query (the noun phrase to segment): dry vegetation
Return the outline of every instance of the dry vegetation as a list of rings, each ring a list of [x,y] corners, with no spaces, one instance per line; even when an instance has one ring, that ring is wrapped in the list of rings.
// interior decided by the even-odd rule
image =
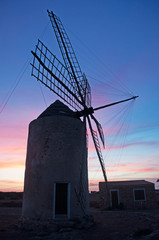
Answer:
[[[5,193],[0,192],[0,239],[11,240],[32,240],[36,239],[53,240],[115,240],[148,239],[154,240],[159,240],[159,209],[136,211],[102,211],[98,209],[91,209],[92,216],[93,214],[95,224],[90,228],[86,226],[79,230],[80,227],[70,227],[66,226],[61,228],[58,227],[54,228],[54,232],[50,229],[45,227],[41,227],[36,229],[31,228],[25,229],[20,227],[21,208],[22,198],[22,193]]]

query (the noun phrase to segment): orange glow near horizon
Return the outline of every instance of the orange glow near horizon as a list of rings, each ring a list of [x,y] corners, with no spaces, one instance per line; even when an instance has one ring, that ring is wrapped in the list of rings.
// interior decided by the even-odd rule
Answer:
[[[13,138],[14,133],[11,138],[6,138],[6,142],[1,141],[0,152],[0,191],[22,191],[23,189],[24,173],[25,169],[26,147],[26,136],[20,137],[18,132],[18,137]],[[159,176],[159,168],[158,164],[159,156],[157,155],[151,155],[147,156],[142,156],[134,162],[130,159],[125,163],[124,162],[120,162],[116,165],[109,162],[106,168],[108,180],[115,180],[119,179],[120,180],[129,178],[133,179],[135,175],[135,177],[139,179],[154,178]],[[94,191],[98,189],[98,182],[103,181],[103,177],[98,159],[97,158],[94,148],[91,142],[89,145],[89,151],[90,155],[88,160],[89,170],[89,187],[90,191]],[[108,150],[116,151],[119,149],[125,148],[129,150],[132,146],[133,147],[157,146],[157,142],[153,142],[149,141],[150,142],[139,142],[135,143],[127,144],[123,146],[118,145],[114,146],[107,146],[104,152]],[[8,142],[10,144],[5,144]]]
[[[158,164],[153,164],[146,162],[148,163],[123,163],[119,164],[117,168],[111,167],[110,166],[107,170],[108,181],[115,181],[119,180],[120,181],[130,179],[134,180],[134,175],[136,179],[152,179],[152,172],[153,174],[154,172],[157,177],[159,174],[159,169]],[[23,191],[23,184],[25,167],[24,165],[24,161],[20,160],[14,160],[11,162],[10,160],[5,162],[1,162],[0,167],[0,191]],[[104,181],[100,166],[97,167],[95,163],[93,168],[93,165],[89,172],[89,187],[90,191],[98,191],[98,184],[100,181]],[[97,161],[97,158],[93,157],[95,158],[93,159]]]

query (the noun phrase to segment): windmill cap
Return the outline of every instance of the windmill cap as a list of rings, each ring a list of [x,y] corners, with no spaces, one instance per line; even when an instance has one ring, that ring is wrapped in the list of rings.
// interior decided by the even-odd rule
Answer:
[[[49,117],[57,115],[61,115],[77,118],[76,113],[70,109],[68,108],[70,107],[68,107],[60,101],[58,100],[55,101],[55,102],[48,107],[45,111],[40,114],[38,118]]]

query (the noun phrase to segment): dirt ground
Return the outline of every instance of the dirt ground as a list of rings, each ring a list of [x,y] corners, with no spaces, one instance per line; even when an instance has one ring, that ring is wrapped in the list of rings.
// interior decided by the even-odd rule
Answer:
[[[0,240],[32,240],[36,239],[53,240],[119,240],[144,239],[159,240],[159,209],[150,210],[132,211],[124,211],[126,210],[118,211],[103,211],[95,209],[91,209],[91,214],[93,215],[95,224],[91,227],[87,229],[78,229],[66,228],[59,231],[53,232],[49,231],[36,231],[32,229],[28,230],[20,229],[18,224],[21,216],[21,207],[0,207]]]

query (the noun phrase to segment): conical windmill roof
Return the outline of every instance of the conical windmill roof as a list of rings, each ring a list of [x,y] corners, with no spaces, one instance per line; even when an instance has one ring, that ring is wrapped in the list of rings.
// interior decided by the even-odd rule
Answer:
[[[68,108],[70,107],[68,107],[60,101],[58,100],[55,101],[55,102],[48,107],[45,111],[40,114],[38,118],[49,117],[49,116],[60,115],[64,115],[69,117],[73,117],[77,118],[76,113],[70,109]]]

